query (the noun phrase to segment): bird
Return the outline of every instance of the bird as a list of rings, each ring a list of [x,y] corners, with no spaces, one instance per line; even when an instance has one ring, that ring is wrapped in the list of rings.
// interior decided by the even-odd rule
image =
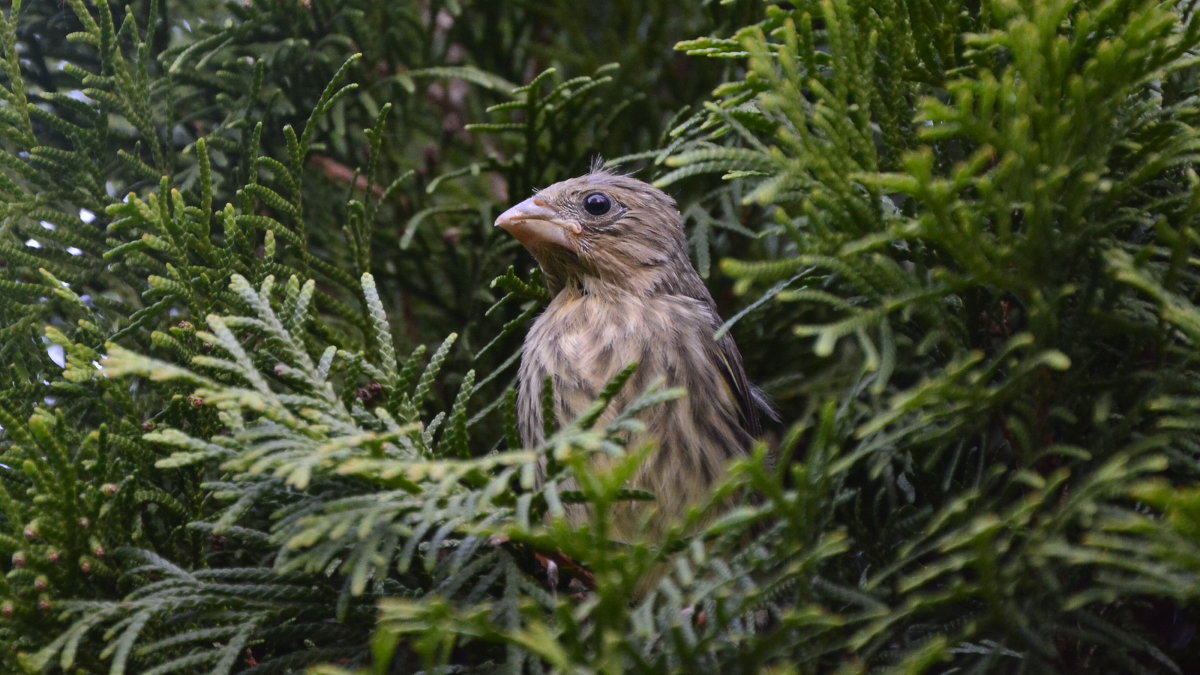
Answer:
[[[589,173],[547,186],[502,213],[494,223],[517,239],[535,257],[552,299],[527,332],[518,373],[517,425],[524,447],[540,447],[544,439],[542,389],[548,376],[553,386],[553,411],[557,425],[566,425],[587,410],[614,377],[635,362],[636,369],[609,407],[608,418],[655,383],[686,389],[686,396],[639,413],[645,429],[629,440],[629,447],[655,446],[626,487],[652,492],[654,502],[629,501],[618,504],[610,518],[613,538],[625,541],[661,536],[688,508],[702,502],[733,459],[747,454],[761,433],[762,415],[774,413],[760,391],[749,383],[738,348],[730,334],[714,337],[722,322],[712,296],[690,260],[682,217],[672,196],[631,176],[594,166]],[[567,519],[575,526],[586,520],[586,509],[568,508]],[[598,456],[588,470],[604,471],[609,460]]]

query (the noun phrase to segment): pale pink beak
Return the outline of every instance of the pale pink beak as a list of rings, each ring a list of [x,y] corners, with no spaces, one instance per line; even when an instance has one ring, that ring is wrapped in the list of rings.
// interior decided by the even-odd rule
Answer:
[[[531,250],[546,244],[550,244],[574,251],[578,248],[573,235],[579,234],[579,227],[573,223],[564,223],[556,219],[557,213],[542,200],[536,197],[532,197],[512,207],[500,215],[495,222],[495,226],[503,228],[515,237],[527,248]]]

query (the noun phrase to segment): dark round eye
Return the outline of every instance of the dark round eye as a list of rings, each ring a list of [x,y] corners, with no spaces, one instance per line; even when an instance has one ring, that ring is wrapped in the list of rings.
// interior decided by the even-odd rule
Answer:
[[[590,215],[599,216],[605,214],[611,209],[611,202],[608,196],[601,193],[591,193],[584,198],[584,208]]]

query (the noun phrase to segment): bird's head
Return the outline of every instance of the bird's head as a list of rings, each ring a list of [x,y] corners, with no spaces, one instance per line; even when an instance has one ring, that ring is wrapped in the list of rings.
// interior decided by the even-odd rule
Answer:
[[[494,223],[517,238],[536,258],[553,293],[574,286],[585,292],[627,292],[650,294],[673,290],[674,286],[685,285],[689,287],[700,282],[688,259],[681,217],[673,199],[662,191],[634,178],[601,171],[594,172],[551,185],[501,214]]]

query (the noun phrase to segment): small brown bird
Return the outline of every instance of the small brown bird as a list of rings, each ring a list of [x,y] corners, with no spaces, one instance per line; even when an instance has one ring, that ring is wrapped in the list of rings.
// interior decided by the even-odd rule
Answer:
[[[647,506],[626,502],[614,515],[614,537],[628,541],[637,536],[638,520],[649,519],[651,534],[661,534],[673,519],[705,496],[730,459],[745,454],[760,432],[760,411],[771,411],[746,378],[738,349],[729,335],[713,340],[721,322],[713,299],[689,260],[681,216],[672,197],[640,180],[596,169],[589,174],[551,185],[503,213],[494,223],[516,237],[537,259],[554,299],[528,332],[519,373],[518,409],[521,439],[528,448],[543,442],[541,390],[547,374],[553,378],[556,421],[562,425],[581,415],[614,376],[634,361],[640,365],[609,410],[620,410],[655,380],[686,389],[688,396],[642,413],[644,437],[630,439],[630,448],[654,441],[658,446],[628,486],[653,492],[657,499],[648,519]],[[577,509],[568,516],[577,523],[584,515]]]

